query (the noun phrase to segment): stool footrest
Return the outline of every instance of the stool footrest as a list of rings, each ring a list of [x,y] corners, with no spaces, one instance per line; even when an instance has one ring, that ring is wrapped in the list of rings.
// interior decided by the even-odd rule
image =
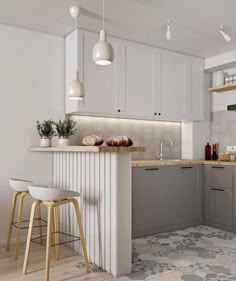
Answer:
[[[46,224],[42,225],[34,225],[34,228],[42,227],[46,227],[47,226],[47,222],[46,220],[42,219],[33,219],[36,221],[42,220],[40,221],[42,222],[46,223]],[[16,228],[18,228],[18,222],[13,222],[12,225]],[[28,226],[23,226],[19,229],[27,229],[30,227]],[[29,220],[22,220],[21,223],[25,223],[31,221]]]
[[[51,235],[58,234],[62,234],[62,235],[74,238],[74,239],[67,241],[62,242],[55,244],[51,244],[50,246],[52,247],[57,246],[68,243],[73,242],[79,241],[80,239],[80,237],[72,235],[67,233],[62,232],[58,231],[60,232],[52,232]],[[46,246],[46,244],[42,244],[38,241],[36,240],[39,240],[41,238],[47,237],[46,233],[45,235],[44,235],[34,238],[31,239],[32,242],[35,243],[45,246]]]

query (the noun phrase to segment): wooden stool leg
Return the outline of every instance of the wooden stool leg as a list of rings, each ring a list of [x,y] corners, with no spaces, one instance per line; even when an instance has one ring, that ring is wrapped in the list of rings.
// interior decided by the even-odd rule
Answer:
[[[58,206],[55,206],[54,209],[54,226],[55,236],[54,240],[56,245],[55,247],[56,253],[56,260],[59,260],[59,219],[58,210]]]
[[[15,212],[17,199],[18,195],[22,192],[14,192],[12,201],[12,205],[11,209],[9,225],[8,229],[8,233],[6,247],[6,251],[9,251],[11,238],[12,233],[12,229],[13,225]]]
[[[47,237],[46,254],[46,258],[45,281],[49,281],[49,277],[50,261],[50,255],[51,237],[51,232],[53,220],[52,213],[53,209],[53,205],[48,205],[48,220],[47,233]]]
[[[54,214],[53,216],[54,207],[52,210],[52,218],[51,233],[51,241],[52,245],[56,245],[54,244],[56,244],[55,239],[55,227]],[[56,250],[56,247],[54,246],[53,247],[53,248],[55,256],[55,258],[57,254]]]
[[[15,259],[19,258],[18,257],[19,248],[19,244],[21,228],[22,219],[24,204],[24,198],[30,194],[27,192],[23,192],[20,197],[19,207],[18,216],[17,230],[16,234],[15,251]]]
[[[42,220],[41,209],[41,204],[38,204],[37,210],[38,216],[38,223],[39,233],[40,239],[40,243],[43,244],[43,239],[42,235],[43,237],[42,226],[42,222],[41,218]]]
[[[33,202],[31,210],[31,213],[29,226],[27,240],[25,254],[24,259],[23,270],[23,274],[26,274],[28,262],[29,251],[30,249],[30,245],[32,234],[33,227],[35,214],[36,209],[38,205],[39,204],[42,202],[37,200]]]
[[[77,221],[79,229],[81,244],[83,252],[83,254],[85,262],[86,270],[88,274],[91,271],[87,254],[86,244],[84,236],[83,228],[81,220],[80,210],[78,202],[76,199],[72,199],[72,201],[74,205],[76,213]]]

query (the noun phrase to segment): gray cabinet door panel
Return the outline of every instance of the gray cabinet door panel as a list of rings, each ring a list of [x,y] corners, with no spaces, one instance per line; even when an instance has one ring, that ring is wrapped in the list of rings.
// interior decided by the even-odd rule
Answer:
[[[236,167],[233,167],[233,226],[236,227]]]
[[[208,187],[206,191],[206,217],[209,221],[224,225],[228,225],[231,226],[232,224],[233,206],[232,193],[232,189],[224,188],[222,188]]]
[[[202,167],[198,166],[185,168],[187,167],[174,166],[176,167],[160,167],[138,168],[133,168],[133,208],[133,237],[139,237],[153,234],[163,231],[177,229],[182,226],[193,225],[197,220],[201,220],[202,212],[201,202],[202,194],[202,181],[197,178],[201,175]],[[199,188],[199,184],[201,184],[201,188]]]
[[[233,183],[232,166],[214,166],[216,165],[207,167],[207,184],[208,186],[219,187],[228,188],[232,188]]]

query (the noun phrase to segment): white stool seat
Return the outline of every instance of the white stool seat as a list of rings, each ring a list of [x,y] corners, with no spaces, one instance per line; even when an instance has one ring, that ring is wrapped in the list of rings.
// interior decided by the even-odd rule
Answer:
[[[29,184],[33,182],[31,181],[20,179],[9,179],[9,184],[12,189],[19,192],[27,192],[29,190],[28,187]]]
[[[29,189],[30,195],[34,198],[38,200],[45,201],[54,201],[66,199],[75,197],[79,197],[80,195],[78,192],[65,190],[53,188],[45,188],[45,186],[38,185],[36,184],[31,184],[33,185],[29,185]]]

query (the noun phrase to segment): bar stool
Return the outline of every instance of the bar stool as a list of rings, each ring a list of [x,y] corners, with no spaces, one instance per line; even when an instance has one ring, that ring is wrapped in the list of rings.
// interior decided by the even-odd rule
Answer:
[[[45,281],[49,281],[50,255],[50,247],[55,245],[55,250],[56,258],[59,259],[59,234],[58,211],[58,207],[65,204],[71,203],[74,205],[80,237],[78,238],[81,242],[82,249],[86,268],[87,273],[90,272],[90,267],[87,254],[86,246],[80,213],[80,210],[78,202],[74,197],[78,197],[81,195],[77,192],[71,191],[58,189],[54,188],[46,188],[39,186],[36,184],[30,184],[29,187],[29,191],[32,197],[36,199],[32,205],[30,220],[25,253],[23,268],[23,274],[26,274],[27,270],[28,261],[31,239],[34,220],[35,215],[35,211],[38,205],[42,204],[46,206],[48,214],[47,225],[47,232],[46,251],[45,274]],[[52,237],[54,241],[54,245],[51,245]]]
[[[23,212],[24,206],[24,202],[25,198],[29,196],[29,194],[28,185],[33,183],[31,181],[19,179],[9,179],[9,184],[11,188],[15,191],[13,195],[12,201],[12,205],[11,209],[10,216],[6,246],[6,250],[9,251],[10,247],[12,233],[13,225],[17,229],[16,233],[15,252],[15,258],[17,259],[19,251],[19,245],[20,235],[21,229],[26,229],[29,227],[22,227],[22,222],[27,222],[30,220],[26,220],[22,221]],[[42,235],[42,226],[41,209],[39,204],[38,206],[38,221],[39,233],[41,237]],[[18,218],[19,219],[15,222],[14,223],[14,219],[17,201],[18,197],[19,197]]]

